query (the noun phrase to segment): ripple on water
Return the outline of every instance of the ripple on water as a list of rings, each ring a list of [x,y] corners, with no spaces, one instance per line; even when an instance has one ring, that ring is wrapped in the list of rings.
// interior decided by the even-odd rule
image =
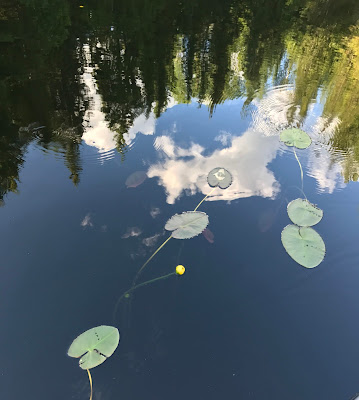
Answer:
[[[338,149],[334,144],[334,137],[340,124],[340,118],[323,116],[323,105],[314,97],[310,102],[306,116],[302,117],[299,105],[295,103],[294,85],[289,84],[273,87],[262,98],[253,102],[255,106],[251,112],[253,120],[252,129],[266,136],[278,136],[282,130],[291,127],[298,127],[308,133],[312,139],[312,144],[307,150],[297,150],[299,158],[306,157],[307,161],[304,165],[306,175],[315,179],[318,193],[331,193],[335,190],[341,190],[349,180],[354,180],[358,178],[359,165],[355,160],[351,151]],[[293,157],[293,149],[281,143],[280,152],[284,157]]]

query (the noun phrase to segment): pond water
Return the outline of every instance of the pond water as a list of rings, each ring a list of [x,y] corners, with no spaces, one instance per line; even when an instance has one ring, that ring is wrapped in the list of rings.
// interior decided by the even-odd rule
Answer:
[[[0,310],[1,332],[0,399],[89,399],[90,391],[88,376],[66,352],[74,339],[82,332],[102,324],[118,327],[121,336],[118,348],[106,362],[91,370],[94,388],[93,400],[134,399],[350,400],[359,392],[359,288],[359,183],[359,5],[357,0],[312,0],[132,1],[3,0],[0,5],[0,19],[3,29],[0,34]],[[315,268],[305,268],[292,259],[281,244],[282,229],[291,223],[287,211],[288,202],[304,196],[323,210],[323,218],[314,228],[326,245],[325,259]],[[169,241],[141,272],[137,284],[174,272],[178,263],[187,268],[183,276],[172,276],[140,287],[122,299],[142,265],[171,234],[163,228],[172,215],[192,210],[209,194],[198,209],[209,216],[208,228],[193,239]],[[313,140],[308,148],[294,151],[280,140],[281,131],[299,127]],[[226,168],[234,179],[228,189],[212,188],[207,184],[207,174],[215,167]],[[303,182],[296,156],[303,170]]]

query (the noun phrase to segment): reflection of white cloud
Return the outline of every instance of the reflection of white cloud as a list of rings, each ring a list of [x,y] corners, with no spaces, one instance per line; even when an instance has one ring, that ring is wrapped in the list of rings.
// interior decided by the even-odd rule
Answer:
[[[124,138],[127,145],[129,145],[135,138],[137,134],[137,133],[141,133],[145,135],[153,135],[155,130],[155,126],[156,120],[154,113],[151,112],[148,118],[143,114],[142,114],[134,119],[134,121],[133,125],[129,130],[128,132],[124,134]]]
[[[344,186],[343,179],[341,174],[342,168],[340,163],[332,162],[330,153],[326,149],[322,148],[320,152],[311,152],[309,157],[308,166],[308,175],[316,179],[319,191],[324,192],[333,193],[336,188]]]
[[[220,131],[220,134],[215,137],[214,139],[215,141],[219,141],[223,146],[227,146],[231,143],[231,139],[232,135],[228,132],[224,131]]]
[[[159,234],[154,234],[156,235],[143,239],[142,242],[143,244],[148,247],[151,247],[155,245],[158,239],[161,235]]]
[[[93,224],[91,220],[91,215],[92,214],[88,213],[81,222],[81,226],[84,227],[93,227]]]
[[[126,239],[130,237],[136,237],[140,235],[141,235],[142,231],[140,228],[136,227],[129,227],[126,232],[122,237],[122,238]]]
[[[84,125],[84,133],[82,138],[87,145],[95,147],[101,152],[107,152],[113,150],[116,146],[115,132],[110,129],[105,119],[105,114],[101,111],[103,105],[101,96],[97,92],[97,85],[94,76],[94,67],[86,67],[85,72],[82,77],[84,83],[89,97],[90,109],[86,111],[84,119],[86,121],[86,125]],[[145,135],[152,135],[155,130],[155,117],[152,111],[147,119],[143,113],[134,119],[133,125],[124,136],[125,142],[129,146],[139,132]],[[89,46],[85,45],[83,49],[87,60],[88,66],[91,62],[91,58]]]
[[[233,174],[233,184],[226,190],[217,189],[209,198],[209,200],[229,200],[256,195],[266,197],[274,197],[279,189],[272,172],[267,169],[267,164],[274,158],[279,147],[278,138],[266,137],[250,129],[240,137],[233,137],[232,144],[229,148],[216,150],[209,156],[203,156],[204,148],[195,143],[187,150],[176,146],[171,138],[162,136],[156,139],[155,147],[163,152],[166,160],[150,167],[148,173],[148,177],[159,177],[160,183],[165,187],[167,194],[167,203],[172,204],[187,189],[192,195],[199,191],[208,194],[211,190],[206,181],[208,172],[212,169],[219,166],[226,168]],[[185,161],[180,157],[186,157]]]
[[[299,109],[294,103],[293,90],[292,85],[285,85],[276,88],[267,93],[264,99],[255,101],[256,110],[253,115],[253,124],[240,138],[223,131],[214,139],[228,148],[218,149],[209,155],[201,145],[192,143],[189,148],[178,147],[170,136],[162,136],[155,139],[155,148],[162,156],[160,162],[149,167],[148,177],[159,177],[159,182],[166,190],[168,203],[172,204],[185,192],[192,194],[199,192],[207,194],[211,191],[206,181],[207,173],[215,167],[223,167],[229,170],[233,175],[233,184],[225,190],[216,189],[207,200],[225,200],[229,201],[243,197],[256,196],[274,198],[280,189],[273,174],[266,166],[275,158],[279,149],[287,149],[279,140],[279,134],[283,129],[288,128],[288,114],[292,116],[293,126],[302,126],[303,130],[308,131],[314,142],[304,154],[308,154],[309,160],[307,169],[309,175],[315,178],[320,189],[331,192],[342,184],[341,169],[336,155],[331,152],[330,139],[339,122],[337,119],[329,120],[320,116],[323,108],[313,100],[309,110],[308,116],[302,125]]]
[[[344,184],[341,172],[342,172],[341,160],[346,156],[338,152],[333,152],[331,148],[330,140],[333,136],[340,122],[337,118],[329,121],[327,118],[319,117],[315,121],[311,130],[311,136],[313,140],[313,145],[309,148],[308,175],[316,179],[319,191],[324,192],[333,193],[336,188],[344,187]]]
[[[257,99],[252,102],[256,107],[253,113],[253,128],[267,136],[277,136],[281,130],[288,127],[288,115],[291,109],[294,108],[294,112],[293,119],[294,121],[298,120],[299,113],[299,109],[294,106],[294,93],[293,86],[289,85],[282,85],[284,86],[279,86],[268,92],[264,98],[260,100]]]

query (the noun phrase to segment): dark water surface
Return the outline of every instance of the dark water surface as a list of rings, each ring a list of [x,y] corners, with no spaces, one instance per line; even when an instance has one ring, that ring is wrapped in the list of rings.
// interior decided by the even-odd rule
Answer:
[[[359,261],[358,240],[359,216],[359,5],[357,0],[312,0],[132,1],[3,0],[0,5],[0,308],[1,329],[0,400],[89,399],[88,375],[78,367],[78,361],[67,356],[68,347],[76,336],[90,328],[103,324],[117,326],[121,335],[119,347],[105,363],[93,369],[94,400],[132,399],[351,400],[359,390]],[[296,151],[303,166],[305,196],[324,211],[324,218],[315,228],[326,244],[326,259],[315,269],[305,269],[290,258],[281,244],[281,231],[289,222],[286,207],[291,200],[302,197],[300,171],[292,150],[278,140],[281,130],[291,127],[301,128],[313,138],[310,148]],[[139,268],[168,235],[163,226],[173,214],[193,209],[211,189],[205,180],[209,170],[222,166],[233,174],[233,184],[226,190],[216,189],[199,209],[209,214],[209,232],[189,240],[171,240],[145,268],[139,283],[173,272],[177,264],[184,264],[186,272],[138,289],[115,310],[117,299],[129,288]]]

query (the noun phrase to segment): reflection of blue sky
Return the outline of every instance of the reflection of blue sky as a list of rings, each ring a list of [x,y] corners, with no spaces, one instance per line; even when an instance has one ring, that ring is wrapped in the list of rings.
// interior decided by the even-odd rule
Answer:
[[[279,150],[283,149],[278,137],[280,131],[288,126],[288,113],[292,106],[294,93],[292,84],[272,88],[261,100],[254,100],[251,109],[255,111],[247,118],[241,115],[244,100],[240,99],[228,101],[217,107],[213,117],[209,119],[205,105],[199,112],[195,103],[177,106],[173,99],[169,99],[168,110],[176,111],[168,115],[168,111],[157,121],[152,112],[147,119],[144,113],[135,119],[133,125],[124,136],[126,144],[130,146],[134,141],[138,133],[157,136],[154,140],[154,145],[157,152],[156,161],[151,163],[147,176],[158,178],[158,182],[166,191],[168,203],[173,204],[183,193],[192,194],[199,192],[206,194],[211,190],[206,181],[207,172],[218,166],[226,168],[232,172],[234,179],[232,186],[224,191],[215,191],[208,200],[233,200],[244,197],[257,196],[272,198],[276,196],[280,189],[273,173],[268,166],[276,157]],[[335,119],[329,123],[326,119],[321,117],[322,109],[319,99],[313,99],[307,117],[302,126],[314,139],[314,143],[305,154],[308,154],[307,174],[316,180],[319,191],[332,193],[338,186],[343,186],[341,174],[343,156],[331,153],[329,142],[333,132],[339,121]],[[100,153],[113,150],[116,146],[115,133],[108,128],[102,108],[102,100],[97,90],[92,67],[88,67],[82,77],[87,88],[91,106],[86,115],[87,124],[84,128],[83,140],[88,145],[96,148]],[[299,109],[295,108],[294,121],[300,121]],[[224,109],[228,115],[237,116],[229,120],[226,116],[220,116]],[[158,121],[164,121],[166,125],[164,129],[158,128]],[[207,114],[205,120],[203,116],[203,108]],[[196,132],[190,124],[196,127]],[[194,108],[198,114],[193,113]]]
[[[226,130],[220,130],[213,136],[209,136],[205,142],[200,135],[191,137],[190,145],[182,140],[183,133],[169,132],[156,138],[154,144],[157,151],[159,160],[150,166],[148,173],[148,177],[158,177],[160,185],[164,186],[167,196],[167,202],[173,204],[183,193],[192,194],[199,192],[207,195],[211,190],[206,181],[208,171],[218,166],[228,169],[233,175],[233,185],[224,191],[218,190],[210,196],[209,200],[233,200],[244,197],[257,196],[272,198],[278,194],[280,186],[268,165],[276,158],[278,151],[287,150],[279,141],[279,134],[281,130],[288,126],[288,112],[293,103],[293,92],[287,87],[280,87],[270,91],[263,99],[254,101],[255,110],[252,121],[242,128],[242,135],[235,126],[231,129],[237,133],[233,134]],[[322,111],[320,104],[314,102],[310,107],[310,117],[304,121],[303,129],[307,130],[314,140],[314,144],[300,155],[309,155],[307,172],[317,180],[318,187],[323,191],[332,192],[337,185],[340,175],[340,165],[335,164],[335,169],[331,164],[331,157],[328,141],[338,121],[328,122],[320,116]],[[218,107],[216,113],[222,107],[231,109],[239,115],[241,111],[242,100],[227,101],[224,105]],[[297,109],[294,115],[294,121],[299,121],[299,113]],[[202,129],[207,130],[205,125]]]

